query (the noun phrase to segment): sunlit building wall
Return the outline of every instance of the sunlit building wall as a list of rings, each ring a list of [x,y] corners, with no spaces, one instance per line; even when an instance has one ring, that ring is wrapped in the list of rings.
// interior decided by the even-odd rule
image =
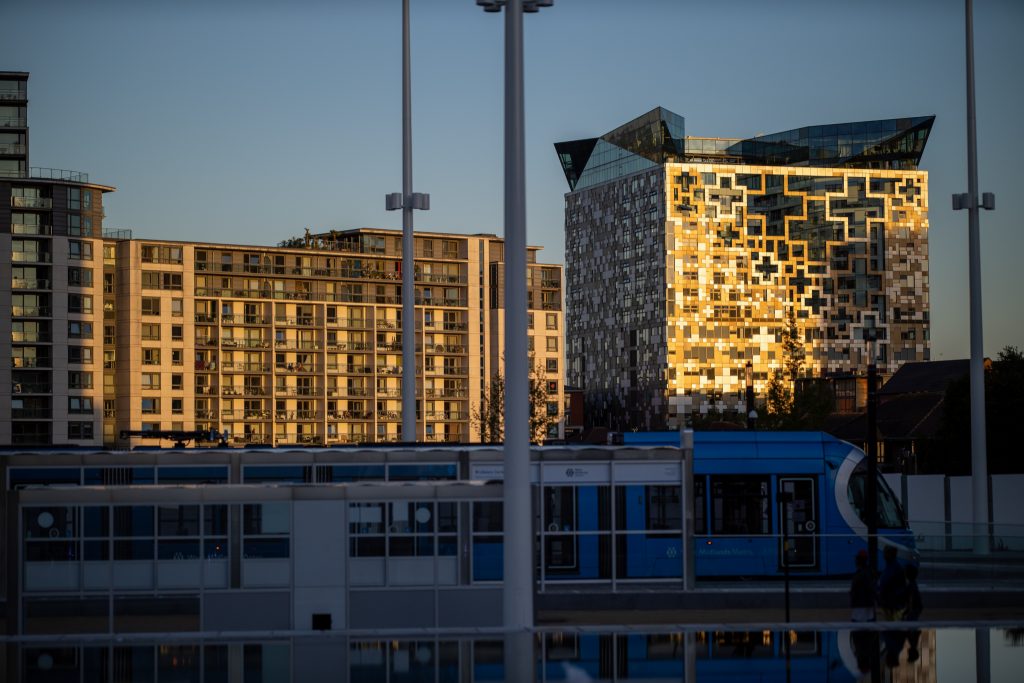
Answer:
[[[600,138],[556,144],[571,190],[565,197],[567,295],[567,382],[585,390],[589,422],[621,429],[676,426],[681,413],[745,410],[746,364],[751,362],[754,391],[762,397],[773,373],[784,370],[783,333],[792,314],[804,352],[802,376],[855,375],[867,368],[870,337],[881,373],[893,373],[903,362],[929,360],[927,173],[916,169],[932,122],[932,117],[818,126],[745,140],[684,137],[682,118],[658,108]]]

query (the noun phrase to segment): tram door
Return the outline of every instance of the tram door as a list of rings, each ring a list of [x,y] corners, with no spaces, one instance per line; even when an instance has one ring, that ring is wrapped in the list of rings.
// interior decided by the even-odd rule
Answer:
[[[784,567],[784,556],[783,537],[788,535],[790,546],[788,564],[791,569],[809,569],[818,567],[818,537],[819,529],[816,499],[816,480],[811,477],[779,477],[778,482],[778,517],[780,532],[779,546],[780,570]],[[783,533],[783,523],[787,525]]]

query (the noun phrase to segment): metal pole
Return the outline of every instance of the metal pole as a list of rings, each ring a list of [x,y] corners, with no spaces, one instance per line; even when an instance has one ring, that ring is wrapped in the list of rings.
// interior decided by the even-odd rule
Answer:
[[[973,46],[973,17],[972,0],[965,0],[966,24],[967,137],[969,241],[970,344],[971,348],[970,381],[973,521],[974,525],[974,552],[986,555],[989,551],[988,514],[988,483],[987,466],[982,308],[978,179]]]
[[[872,338],[868,339],[869,359],[867,371],[867,428],[866,441],[867,477],[865,495],[865,505],[867,509],[868,546],[869,565],[873,576],[877,576],[878,564],[878,548],[877,457],[877,368],[875,363],[874,330],[871,329]]]
[[[782,542],[782,559],[784,574],[784,601],[785,623],[789,624],[791,620],[790,589],[789,534],[789,506],[793,498],[792,492],[784,490],[779,492],[779,498],[781,506]],[[788,650],[787,652],[787,667],[788,665]]]
[[[505,218],[504,253],[505,269],[505,374],[506,380],[504,444],[504,625],[510,629],[532,628],[534,623],[533,600],[533,543],[531,527],[529,464],[530,454],[527,331],[524,112],[523,51],[523,0],[508,0],[505,6],[505,150],[504,206]]]
[[[402,369],[401,385],[402,403],[402,440],[408,442],[418,441],[416,413],[416,355],[414,259],[412,180],[411,86],[409,0],[403,0],[403,172],[402,205],[403,227],[402,252]]]

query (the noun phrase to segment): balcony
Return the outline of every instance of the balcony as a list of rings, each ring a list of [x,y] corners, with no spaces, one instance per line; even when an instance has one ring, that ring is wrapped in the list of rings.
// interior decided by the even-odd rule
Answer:
[[[19,117],[6,117],[4,118],[0,118],[0,128],[22,128],[26,127],[26,119]]]
[[[43,383],[32,383],[16,382],[12,384],[12,394],[52,394],[52,385]]]
[[[87,173],[69,170],[39,167],[31,167],[29,175],[32,178],[55,180],[60,180],[73,182],[88,183],[90,178]],[[23,119],[21,127],[25,127]]]
[[[317,411],[308,411],[284,410],[275,412],[275,421],[312,421],[321,419],[322,415]]]
[[[42,209],[52,209],[52,199],[48,198],[28,197],[12,197],[11,200],[12,207],[17,208]],[[20,147],[24,147],[19,145],[6,145],[0,144],[0,154],[5,153],[3,148]],[[5,152],[13,154],[18,152]]]
[[[48,225],[17,223],[11,223],[11,234],[17,235],[36,236],[48,236],[52,235],[52,226]]]
[[[11,341],[17,343],[52,343],[52,336],[48,333],[39,333],[12,331],[11,336]]]
[[[276,386],[274,392],[275,396],[300,396],[304,397],[309,396],[323,396],[323,389],[316,387],[298,387]]]
[[[12,317],[49,317],[51,314],[51,310],[49,307],[33,306],[12,306]]]
[[[12,88],[6,88],[0,91],[0,101],[27,101],[27,94],[24,89]]]
[[[14,278],[12,281],[12,289],[33,289],[46,290],[50,289],[50,281],[45,279],[34,279]]]
[[[51,359],[48,357],[16,357],[12,359],[12,367],[16,369],[45,368],[51,368]]]
[[[47,252],[13,252],[11,256],[12,262],[27,263],[51,263],[52,259],[51,254]]]
[[[427,388],[424,394],[426,398],[466,398],[468,395],[468,389],[435,389]]]
[[[401,411],[385,410],[380,410],[376,411],[377,421],[401,421]]]

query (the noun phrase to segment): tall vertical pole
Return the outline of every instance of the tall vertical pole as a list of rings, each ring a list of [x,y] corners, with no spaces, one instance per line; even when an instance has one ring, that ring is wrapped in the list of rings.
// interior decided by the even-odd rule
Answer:
[[[505,6],[505,137],[504,206],[505,229],[504,240],[505,282],[505,346],[504,507],[504,626],[509,629],[533,628],[533,543],[529,467],[530,454],[527,331],[524,111],[523,50],[523,0],[508,0]]]
[[[877,367],[875,361],[876,352],[875,347],[876,331],[872,328],[865,331],[870,334],[867,345],[869,355],[867,373],[867,429],[866,440],[867,476],[865,491],[865,505],[867,509],[868,547],[869,565],[873,575],[877,575],[878,565],[878,479],[877,464],[878,460],[877,447]]]
[[[969,245],[970,337],[971,354],[970,367],[970,386],[973,518],[975,553],[985,554],[989,552],[988,504],[988,483],[987,464],[982,311],[982,285],[981,281],[979,207],[973,44],[973,0],[965,0],[966,26],[967,140]]]
[[[402,372],[401,383],[402,405],[402,440],[408,442],[418,441],[416,413],[416,354],[414,262],[412,179],[411,85],[409,0],[403,0],[403,189],[402,213],[403,219],[402,261]]]

